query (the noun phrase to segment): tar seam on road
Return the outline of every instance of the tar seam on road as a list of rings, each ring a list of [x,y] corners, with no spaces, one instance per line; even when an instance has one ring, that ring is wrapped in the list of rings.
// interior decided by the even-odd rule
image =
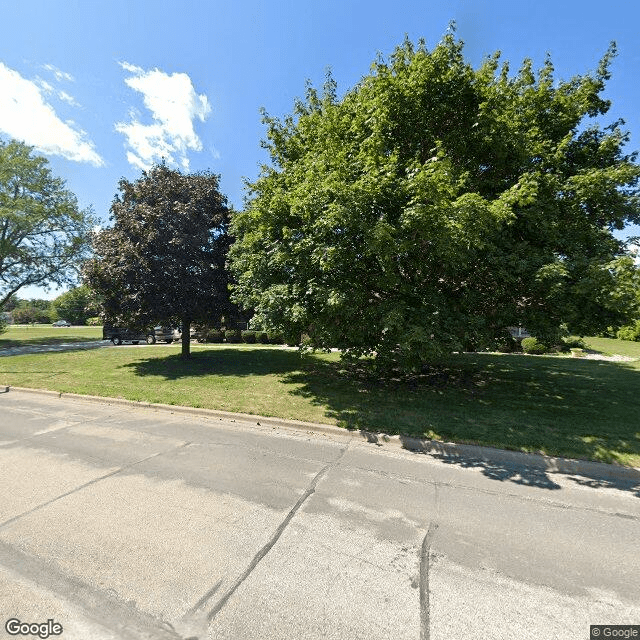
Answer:
[[[144,458],[123,466],[118,469],[87,482],[75,488],[37,506],[0,523],[0,529],[4,528],[20,519],[40,510],[59,500],[82,490],[103,480],[118,474],[137,465],[154,458],[188,446],[192,443],[186,442],[171,448],[151,455]]]
[[[205,593],[185,615],[184,618],[190,617],[196,614],[196,612],[204,606],[218,590],[222,584],[223,580],[221,578],[210,590]]]
[[[274,546],[296,513],[309,497],[313,494],[318,483],[330,470],[339,464],[347,451],[351,442],[350,440],[336,460],[328,464],[318,472],[307,489],[287,515],[270,539],[255,556],[243,573],[237,578],[211,610],[206,614],[206,622],[210,624],[235,592],[250,575],[259,563]],[[194,613],[198,609],[197,604],[189,613]],[[199,602],[200,606],[204,605],[205,599],[201,598]],[[188,622],[188,613],[183,619],[184,622]],[[209,593],[217,591],[217,585]]]
[[[438,524],[432,521],[429,525],[428,530],[422,543],[420,563],[420,640],[430,640],[430,635],[429,582],[429,559],[431,542],[437,528]]]

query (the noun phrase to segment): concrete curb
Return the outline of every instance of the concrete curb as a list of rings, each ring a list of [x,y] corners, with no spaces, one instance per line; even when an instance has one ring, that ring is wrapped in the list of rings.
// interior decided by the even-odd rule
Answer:
[[[123,399],[18,387],[6,386],[5,392],[13,391],[53,397],[73,399],[104,404],[144,408],[181,414],[205,417],[244,424],[249,427],[257,425],[342,437],[357,438],[380,447],[402,449],[429,455],[436,459],[459,462],[467,466],[502,466],[512,469],[525,468],[538,470],[542,472],[585,476],[596,480],[629,482],[640,485],[640,468],[628,467],[585,460],[571,459],[505,450],[484,446],[436,441],[405,436],[363,431],[353,431],[330,425],[200,408],[160,404]]]

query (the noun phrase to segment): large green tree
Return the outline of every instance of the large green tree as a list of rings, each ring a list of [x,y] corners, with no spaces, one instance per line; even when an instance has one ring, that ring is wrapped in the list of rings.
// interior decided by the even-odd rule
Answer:
[[[637,184],[640,172],[634,156],[623,151],[627,138],[620,121],[601,128],[597,121],[611,106],[602,96],[615,48],[608,50],[594,73],[557,81],[550,58],[535,74],[528,59],[514,75],[495,53],[475,70],[464,60],[462,43],[451,32],[432,50],[405,40],[387,61],[378,59],[369,75],[340,99],[330,75],[321,94],[309,85],[305,101],[296,102],[294,113],[281,120],[264,114],[271,162],[250,186],[245,210],[234,217],[231,259],[238,282],[233,295],[267,325],[291,334],[305,332],[316,347],[338,347],[347,355],[375,354],[380,364],[411,369],[444,352],[489,345],[512,325],[523,325],[540,337],[554,337],[563,323],[581,334],[621,322],[631,303],[629,291],[619,284],[618,274],[631,264],[612,232],[640,219]]]
[[[4,142],[0,139],[0,307],[22,288],[28,286],[62,285],[74,282],[77,277],[80,264],[88,255],[90,231],[95,222],[91,209],[80,210],[75,195],[65,188],[64,180],[53,176],[46,158],[34,155],[31,148],[18,141]]]
[[[141,328],[160,322],[182,324],[182,356],[190,356],[190,327],[192,322],[204,322],[230,311],[227,270],[225,263],[231,239],[228,233],[229,215],[226,199],[219,191],[219,177],[208,172],[185,175],[164,165],[156,165],[133,183],[123,178],[111,207],[111,227],[96,233],[93,240],[94,257],[85,265],[85,281],[101,301],[105,319],[123,325]]]

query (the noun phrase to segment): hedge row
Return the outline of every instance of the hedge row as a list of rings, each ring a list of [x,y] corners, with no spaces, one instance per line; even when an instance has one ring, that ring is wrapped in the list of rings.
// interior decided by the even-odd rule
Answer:
[[[284,340],[281,334],[276,332],[228,330],[224,331],[214,329],[205,334],[204,342],[211,343],[220,343],[224,342],[231,343],[240,343],[253,344],[257,343],[266,344],[284,344]]]

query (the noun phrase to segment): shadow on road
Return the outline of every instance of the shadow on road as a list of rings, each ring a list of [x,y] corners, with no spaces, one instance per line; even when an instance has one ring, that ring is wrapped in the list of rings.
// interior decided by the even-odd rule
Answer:
[[[464,468],[473,468],[481,470],[482,474],[490,479],[503,482],[507,481],[522,485],[554,490],[560,489],[561,485],[553,480],[553,474],[540,467],[519,465],[515,463],[483,459],[457,454],[442,447],[440,452],[431,451],[429,455],[447,464],[455,465]],[[634,478],[611,477],[607,479],[593,473],[590,477],[588,469],[581,469],[581,475],[571,474],[563,474],[570,480],[578,485],[593,488],[604,488],[615,489],[631,493],[640,499],[640,470]],[[406,447],[415,452],[415,448],[412,443]],[[433,443],[433,448],[438,449],[438,443]]]

